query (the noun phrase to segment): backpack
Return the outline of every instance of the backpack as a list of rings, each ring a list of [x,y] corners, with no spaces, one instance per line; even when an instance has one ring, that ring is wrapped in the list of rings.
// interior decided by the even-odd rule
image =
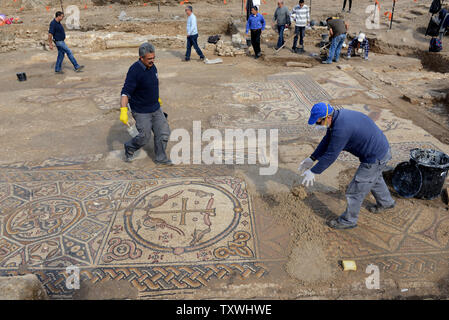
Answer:
[[[208,43],[211,43],[216,44],[220,39],[220,35],[216,35],[212,36],[209,36],[208,39]]]
[[[434,14],[440,11],[441,7],[441,0],[433,0],[431,5],[429,9],[429,12],[433,14]]]
[[[442,44],[440,40],[441,39],[436,38],[432,38],[430,41],[429,52],[438,52],[442,50]]]

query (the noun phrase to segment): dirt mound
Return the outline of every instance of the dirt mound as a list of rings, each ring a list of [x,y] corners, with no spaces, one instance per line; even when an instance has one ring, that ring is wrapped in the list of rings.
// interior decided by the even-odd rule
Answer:
[[[307,196],[307,192],[304,186],[300,185],[294,185],[291,190],[292,194],[297,197],[301,200],[304,200]]]
[[[298,246],[293,249],[286,267],[287,272],[292,276],[299,280],[306,282],[316,282],[330,279],[333,274],[331,266],[327,259],[324,249],[319,241],[309,241],[302,243],[298,243]]]
[[[330,259],[326,249],[326,238],[324,234],[329,229],[325,224],[324,213],[316,213],[316,209],[312,209],[308,202],[309,195],[303,186],[295,185],[292,189],[292,193],[283,193],[269,194],[255,197],[255,202],[267,212],[271,213],[279,223],[286,224],[290,226],[294,233],[290,245],[291,253],[289,256],[289,260],[285,267],[288,274],[303,284],[318,283],[322,281],[328,281],[335,274],[332,269],[334,261]]]

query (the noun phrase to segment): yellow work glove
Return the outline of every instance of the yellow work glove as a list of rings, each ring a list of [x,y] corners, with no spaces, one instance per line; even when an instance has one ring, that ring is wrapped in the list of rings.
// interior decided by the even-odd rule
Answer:
[[[160,98],[158,98],[158,102],[160,103],[160,106],[162,106],[162,102]]]
[[[120,121],[126,125],[128,125],[128,108],[126,107],[122,107],[120,108],[121,110],[120,117]]]

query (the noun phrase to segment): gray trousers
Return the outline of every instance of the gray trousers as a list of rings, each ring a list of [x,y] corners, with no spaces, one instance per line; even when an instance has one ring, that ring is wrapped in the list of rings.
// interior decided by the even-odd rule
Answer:
[[[166,149],[170,134],[170,129],[167,121],[160,107],[157,111],[150,113],[139,113],[131,112],[136,122],[136,127],[139,134],[125,143],[125,152],[132,154],[145,145],[146,145],[151,137],[152,130],[154,134],[154,144],[155,160],[163,162],[168,160],[166,153]]]
[[[376,200],[377,204],[381,206],[390,206],[394,204],[394,201],[383,178],[382,172],[386,166],[387,162],[391,159],[391,151],[389,150],[383,160],[376,160],[374,164],[361,163],[346,191],[347,207],[345,211],[337,220],[343,224],[353,225],[357,223],[358,217],[362,203],[366,196],[371,191]]]

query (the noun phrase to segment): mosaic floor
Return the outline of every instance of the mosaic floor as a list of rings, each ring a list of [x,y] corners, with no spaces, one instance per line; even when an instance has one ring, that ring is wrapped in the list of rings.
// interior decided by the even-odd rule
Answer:
[[[320,135],[307,125],[307,121],[311,107],[316,103],[322,101],[328,101],[332,98],[323,88],[308,75],[303,74],[292,76],[273,76],[268,78],[268,81],[246,83],[237,83],[228,85],[232,88],[232,101],[229,106],[236,111],[223,114],[219,114],[212,116],[209,120],[212,126],[218,128],[250,128],[279,129],[279,137],[295,137],[309,135],[317,136]]]
[[[409,202],[389,214],[375,215],[364,212],[360,216],[357,228],[341,232],[330,230],[326,234],[329,252],[338,252],[342,259],[355,260],[360,270],[365,270],[367,265],[373,264],[379,267],[383,280],[387,278],[393,278],[406,288],[415,288],[421,286],[434,287],[442,277],[446,277],[449,264],[449,235],[447,231],[449,227],[449,216],[445,208],[426,208],[423,204],[417,205]]]
[[[53,158],[45,161],[29,161],[0,165],[0,275],[15,275],[30,272],[37,274],[52,298],[70,298],[74,292],[66,287],[66,267],[74,265],[80,268],[81,281],[94,284],[114,280],[125,280],[138,290],[140,297],[171,293],[182,293],[205,287],[212,281],[237,275],[241,279],[260,279],[268,274],[267,262],[284,263],[290,237],[288,232],[261,211],[255,214],[252,200],[244,181],[234,176],[233,170],[226,166],[193,166],[143,170],[82,170],[85,165],[105,158],[100,154],[64,159]],[[387,217],[361,214],[359,228],[342,232],[330,230],[324,235],[329,243],[328,250],[357,261],[361,268],[370,263],[378,265],[383,272],[403,280],[418,282],[431,275],[447,270],[449,254],[449,215],[440,209],[423,211],[412,204]],[[317,102],[347,97],[365,90],[358,82],[342,72],[335,71],[331,82],[322,74],[314,80],[306,74],[272,76],[261,82],[229,84],[232,92],[227,113],[216,115],[209,119],[213,128],[279,128],[279,136],[290,138],[320,137],[321,133],[306,125],[311,106]],[[447,147],[409,121],[395,117],[391,112],[378,106],[362,104],[349,104],[342,107],[367,113],[381,128],[391,143],[393,158],[390,165],[409,160],[409,150],[416,147],[439,149],[448,153]],[[112,102],[108,97],[117,95],[103,89],[84,91],[79,87],[51,93],[45,96],[26,98],[41,103],[51,103],[62,94],[65,100],[98,97],[95,101],[98,107],[104,109]],[[358,165],[358,159],[343,151],[338,160],[354,166]],[[322,194],[328,205],[337,203],[331,195]],[[344,201],[340,201],[339,208],[344,208]]]
[[[276,233],[264,237],[266,252],[260,252],[252,203],[244,181],[227,175],[230,170],[217,168],[207,170],[180,168],[169,170],[131,171],[127,170],[101,171],[61,170],[55,167],[51,170],[18,170],[0,171],[0,275],[15,275],[21,267],[37,274],[52,297],[70,297],[73,292],[65,287],[67,275],[65,268],[72,265],[80,267],[81,281],[128,280],[141,293],[201,288],[211,280],[237,274],[242,278],[263,277],[267,272],[262,260],[282,259],[281,249],[270,243],[270,237],[278,237]],[[270,221],[258,225],[263,229]]]

